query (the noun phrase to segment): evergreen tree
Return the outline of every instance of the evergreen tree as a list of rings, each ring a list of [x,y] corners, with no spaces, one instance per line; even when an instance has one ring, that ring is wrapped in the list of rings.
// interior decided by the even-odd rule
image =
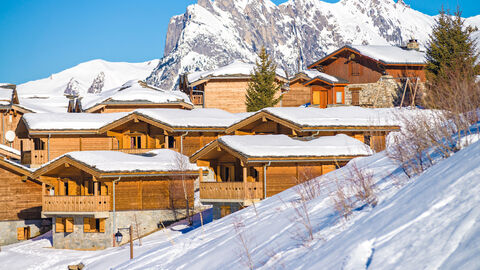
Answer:
[[[263,46],[258,56],[260,61],[256,60],[256,66],[251,76],[250,82],[248,84],[246,99],[247,111],[252,112],[268,107],[273,107],[281,100],[281,96],[276,99],[275,95],[280,89],[282,85],[276,82],[276,65],[266,51]]]
[[[444,80],[450,70],[458,66],[469,67],[465,70],[473,70],[478,73],[480,70],[476,63],[479,54],[475,50],[475,41],[469,36],[477,29],[465,25],[464,21],[461,17],[461,13],[458,8],[453,17],[447,12],[442,7],[440,14],[437,18],[429,41],[427,44],[427,50],[426,55],[427,61],[427,65],[426,69],[428,78],[431,83],[435,83],[440,80]],[[472,77],[468,79],[474,79],[472,74],[463,74],[461,75]]]

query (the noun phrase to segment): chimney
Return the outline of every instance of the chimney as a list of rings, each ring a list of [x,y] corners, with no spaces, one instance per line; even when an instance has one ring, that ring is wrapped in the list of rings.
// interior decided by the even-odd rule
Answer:
[[[415,50],[419,51],[420,49],[418,42],[418,40],[413,38],[409,40],[407,44],[407,50]]]

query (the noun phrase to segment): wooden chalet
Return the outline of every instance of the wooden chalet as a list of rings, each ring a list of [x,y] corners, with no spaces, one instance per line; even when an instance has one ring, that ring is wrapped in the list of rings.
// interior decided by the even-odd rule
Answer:
[[[237,210],[254,202],[276,194],[301,182],[303,175],[308,175],[309,179],[329,172],[345,164],[354,157],[367,156],[373,153],[368,146],[357,140],[342,134],[314,139],[291,138],[285,135],[265,135],[223,136],[203,148],[190,157],[190,162],[197,162],[198,166],[208,167],[212,173],[210,178],[201,178],[200,185],[200,198],[203,203],[212,204],[214,208],[214,218],[218,218]]]
[[[18,150],[20,149],[21,140],[15,136],[15,131],[18,124],[23,114],[27,113],[32,111],[19,105],[19,101],[15,85],[11,84],[0,84],[0,110],[1,116],[0,125],[1,135],[0,144],[6,145]]]
[[[42,215],[52,219],[53,225],[53,247],[58,248],[83,249],[100,249],[113,246],[113,234],[117,232],[118,228],[125,228],[132,225],[139,229],[139,235],[148,233],[156,229],[160,223],[175,220],[178,212],[185,214],[186,202],[185,195],[187,195],[189,207],[193,207],[193,179],[197,178],[200,172],[198,167],[188,162],[188,157],[167,149],[161,149],[142,155],[134,155],[113,151],[94,151],[72,152],[64,155],[44,165],[33,173],[32,177],[42,182]]]
[[[129,81],[121,87],[103,92],[97,95],[90,95],[84,98],[77,99],[69,104],[68,112],[106,113],[117,112],[129,112],[136,109],[149,108],[167,108],[192,109],[193,105],[190,101],[188,96],[179,91],[167,91],[148,85],[142,81]]]
[[[200,72],[196,72],[189,74],[181,74],[179,84],[180,90],[189,95],[195,107],[206,108],[219,108],[233,113],[246,112],[245,98],[250,76],[254,69],[255,65],[242,62],[237,60],[230,64],[214,70]],[[284,71],[277,68],[277,82],[282,85],[288,82]],[[282,94],[279,90],[278,97]]]
[[[6,159],[0,158],[0,246],[10,244],[22,240],[26,240],[36,236],[48,230],[49,223],[41,219],[42,193],[42,187],[41,183],[30,178],[31,170],[28,168]]]
[[[393,107],[391,95],[398,96],[398,92],[403,93],[409,88],[416,93],[422,83],[426,79],[424,69],[426,65],[425,53],[418,50],[417,40],[411,40],[406,47],[370,45],[347,45],[329,54],[307,67],[317,70],[340,81],[341,83],[326,80],[324,75],[307,81],[304,85],[311,86],[312,92],[319,91],[316,97],[312,94],[312,104],[318,105],[323,108],[330,105],[340,104],[340,93],[343,87],[345,92],[342,103],[349,105],[358,105],[380,107]],[[329,85],[337,87],[334,94],[324,87]]]
[[[233,114],[219,109],[196,109],[192,110],[174,109],[143,109],[128,113],[106,113],[102,114],[86,113],[73,114],[69,113],[57,114],[26,114],[17,129],[18,136],[25,139],[22,149],[21,156],[22,164],[38,167],[47,162],[69,152],[76,151],[111,150],[134,154],[143,153],[156,149],[165,148],[170,149],[190,155],[219,136],[224,134],[225,129],[233,123],[241,119],[244,115]]]
[[[389,133],[400,129],[398,122],[393,119],[387,109],[371,109],[356,107],[340,107],[323,109],[315,108],[307,108],[293,107],[291,108],[267,108],[257,112],[233,124],[226,129],[224,133],[238,135],[283,134],[292,137],[310,137],[333,136],[339,134],[345,134],[354,138],[368,145],[374,150],[378,152],[384,150],[386,146],[386,137]]]

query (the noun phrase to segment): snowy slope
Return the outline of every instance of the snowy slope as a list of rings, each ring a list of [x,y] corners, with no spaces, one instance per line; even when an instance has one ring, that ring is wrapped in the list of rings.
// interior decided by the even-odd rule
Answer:
[[[306,230],[297,219],[290,202],[299,199],[293,188],[261,202],[256,205],[257,216],[252,206],[205,226],[204,231],[200,229],[178,237],[174,246],[164,244],[145,253],[134,260],[124,264],[117,269],[192,269],[194,261],[196,269],[246,269],[242,257],[245,252],[236,235],[233,224],[240,224],[256,269],[427,269],[479,269],[480,213],[478,206],[480,202],[480,141],[435,165],[423,174],[407,183],[402,189],[397,187],[398,181],[405,181],[396,166],[382,153],[366,158],[356,160],[360,167],[367,168],[374,173],[379,193],[379,204],[374,208],[357,209],[345,224],[333,210],[331,201],[326,194],[307,203],[315,237],[311,242],[305,242],[300,239],[306,235]],[[332,174],[319,178],[318,181],[332,181],[347,170],[342,169]]]
[[[255,59],[255,54],[263,45],[273,55],[280,68],[285,69],[290,76],[332,51],[346,44],[366,45],[401,45],[413,37],[417,38],[423,46],[426,42],[435,18],[412,9],[402,1],[386,0],[342,0],[336,3],[327,3],[320,0],[291,0],[277,6],[269,0],[215,0],[199,0],[197,4],[190,5],[185,13],[171,18],[167,34],[164,57],[154,71],[148,78],[148,82],[166,89],[174,88],[180,73],[211,70],[228,64],[236,58],[252,63]],[[480,27],[480,16],[469,18],[466,22]]]

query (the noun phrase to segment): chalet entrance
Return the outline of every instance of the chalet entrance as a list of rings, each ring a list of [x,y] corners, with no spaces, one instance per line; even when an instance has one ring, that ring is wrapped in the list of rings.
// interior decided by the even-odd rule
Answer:
[[[317,106],[321,108],[325,108],[327,107],[328,91],[329,90],[313,90],[312,104],[315,105],[319,105]]]

